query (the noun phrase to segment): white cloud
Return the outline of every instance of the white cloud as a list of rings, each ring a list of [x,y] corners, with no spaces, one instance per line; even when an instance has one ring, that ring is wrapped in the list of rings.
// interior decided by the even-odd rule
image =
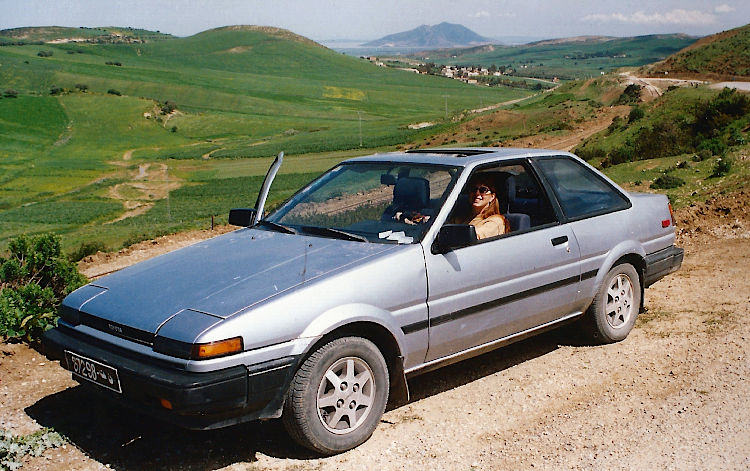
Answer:
[[[467,16],[474,18],[486,18],[491,16],[489,12],[485,11],[481,11],[471,14],[470,14]]]
[[[620,13],[604,14],[594,14],[588,15],[582,18],[583,21],[598,22],[615,22],[635,24],[665,24],[688,25],[701,25],[718,23],[715,15],[711,13],[707,13],[696,10],[675,9],[670,11],[661,13],[647,13],[640,11],[628,15]]]
[[[717,13],[730,13],[735,11],[735,8],[727,4],[723,4],[718,6],[713,10]]]

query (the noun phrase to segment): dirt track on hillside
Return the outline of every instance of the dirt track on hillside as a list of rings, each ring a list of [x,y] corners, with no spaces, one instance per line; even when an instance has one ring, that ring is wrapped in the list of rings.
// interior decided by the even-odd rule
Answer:
[[[412,402],[387,413],[371,439],[353,451],[319,460],[290,442],[277,421],[247,424],[213,432],[189,432],[143,418],[102,402],[72,381],[68,373],[25,345],[0,345],[0,427],[21,435],[47,425],[67,436],[71,443],[63,449],[50,449],[38,458],[27,458],[23,470],[104,469],[106,465],[119,470],[164,469],[288,470],[311,469],[446,469],[450,470],[551,469],[750,469],[750,395],[748,349],[750,337],[750,278],[746,277],[750,259],[750,191],[678,211],[679,242],[687,249],[683,268],[646,291],[646,309],[629,339],[608,346],[591,346],[579,341],[570,329],[549,333],[413,379],[410,383]],[[171,246],[164,240],[131,251],[109,257],[131,262],[145,257]],[[207,237],[210,232],[182,236],[176,246]]]

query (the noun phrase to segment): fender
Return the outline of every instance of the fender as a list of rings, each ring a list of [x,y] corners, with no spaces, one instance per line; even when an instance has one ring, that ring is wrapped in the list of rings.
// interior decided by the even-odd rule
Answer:
[[[585,299],[590,302],[603,281],[605,276],[614,266],[617,261],[623,257],[630,255],[634,255],[643,260],[646,254],[642,246],[635,240],[630,239],[621,242],[614,246],[607,254],[598,271],[593,283],[589,286],[587,291],[584,287],[582,294]],[[643,284],[643,280],[641,280],[641,287]],[[636,269],[641,270],[637,266]],[[641,272],[641,277],[644,275]]]
[[[359,322],[371,322],[383,326],[393,336],[400,351],[404,353],[405,337],[392,313],[379,307],[361,303],[351,303],[338,306],[323,312],[310,322],[299,336],[301,338],[319,338],[343,326]]]

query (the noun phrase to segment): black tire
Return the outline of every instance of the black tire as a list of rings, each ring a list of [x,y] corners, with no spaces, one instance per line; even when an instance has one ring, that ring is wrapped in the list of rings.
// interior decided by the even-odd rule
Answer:
[[[366,441],[373,433],[385,409],[388,398],[389,376],[386,362],[378,348],[369,340],[358,337],[344,337],[333,340],[314,351],[302,364],[295,374],[286,397],[282,420],[289,435],[301,445],[323,455],[331,455],[351,449]]]
[[[587,330],[594,341],[601,343],[610,343],[620,341],[626,338],[634,326],[640,308],[641,298],[641,287],[639,273],[632,265],[625,263],[614,267],[607,273],[584,318]]]

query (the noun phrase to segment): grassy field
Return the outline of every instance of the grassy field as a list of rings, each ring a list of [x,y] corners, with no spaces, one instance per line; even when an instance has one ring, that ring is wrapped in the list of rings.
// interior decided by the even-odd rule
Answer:
[[[52,230],[65,234],[66,247],[94,238],[114,248],[134,237],[208,225],[211,215],[224,215],[230,207],[254,203],[259,179],[266,171],[269,159],[283,149],[289,157],[278,182],[281,187],[276,202],[300,183],[360,149],[390,148],[432,131],[407,129],[410,123],[428,121],[449,123],[451,117],[464,110],[527,96],[530,92],[514,89],[471,86],[452,80],[377,67],[366,61],[339,54],[286,31],[266,28],[228,28],[209,31],[185,39],[160,36],[146,42],[122,42],[111,40],[111,33],[148,38],[148,32],[114,28],[5,30],[0,37],[0,103],[0,248],[14,235]],[[168,199],[146,194],[147,190],[127,186],[140,177],[153,187],[163,184],[174,188]],[[145,213],[113,223],[132,203],[155,205]],[[143,164],[164,165],[169,169],[161,176],[136,176]],[[94,41],[37,44],[64,35]],[[119,198],[112,196],[120,184]]]
[[[744,76],[745,81],[750,75],[750,52],[747,47],[750,42],[750,24],[745,26],[702,38],[689,47],[665,61],[646,68],[646,72],[658,75],[666,73],[676,76],[694,76],[698,74],[720,79],[737,79]]]
[[[680,35],[650,35],[627,38],[610,38],[606,41],[594,40],[578,42],[561,42],[557,43],[548,41],[517,46],[482,46],[473,48],[430,51],[429,60],[437,63],[459,65],[507,66],[514,70],[514,74],[523,76],[548,78],[557,77],[570,80],[596,76],[623,67],[635,67],[659,61],[693,43],[697,38]]]

